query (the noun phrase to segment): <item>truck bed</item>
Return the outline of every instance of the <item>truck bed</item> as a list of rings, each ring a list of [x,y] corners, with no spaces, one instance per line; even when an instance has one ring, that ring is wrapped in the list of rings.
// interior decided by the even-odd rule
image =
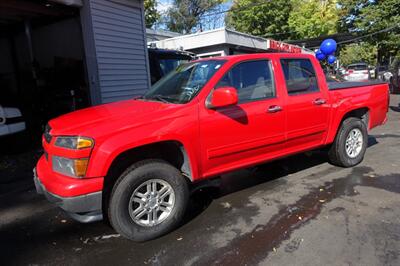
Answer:
[[[380,81],[367,81],[363,82],[327,82],[329,90],[337,90],[348,89],[358,87],[362,87],[375,85],[386,84],[386,82]]]

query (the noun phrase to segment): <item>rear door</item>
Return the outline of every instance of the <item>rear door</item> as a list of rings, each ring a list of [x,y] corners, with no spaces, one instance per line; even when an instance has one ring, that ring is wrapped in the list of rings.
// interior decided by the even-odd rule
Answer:
[[[285,130],[285,114],[282,99],[276,89],[276,84],[273,73],[272,62],[266,59],[239,62],[233,66],[216,85],[215,89],[228,86],[236,88],[239,98],[238,105],[215,109],[208,109],[204,106],[200,110],[200,130],[202,150],[202,164],[204,176],[208,176],[218,173],[231,170],[259,162],[275,156],[284,150]]]
[[[286,108],[287,116],[286,124],[287,136],[287,149],[291,152],[297,151],[314,147],[321,145],[325,140],[327,134],[329,114],[330,108],[328,102],[327,88],[320,88],[319,84],[325,84],[318,81],[318,78],[322,79],[325,77],[318,77],[310,59],[304,58],[282,58],[280,61],[284,77],[287,96]]]

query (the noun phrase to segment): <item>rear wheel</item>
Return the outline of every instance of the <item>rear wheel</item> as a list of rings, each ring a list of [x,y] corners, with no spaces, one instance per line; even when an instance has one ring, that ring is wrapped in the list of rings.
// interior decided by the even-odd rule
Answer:
[[[185,212],[189,196],[188,186],[186,181],[178,169],[164,161],[152,160],[146,160],[134,164],[126,170],[116,182],[112,191],[110,201],[108,212],[109,219],[114,229],[123,236],[134,241],[146,241],[160,236],[174,229],[181,221]]]
[[[357,118],[351,117],[344,120],[338,132],[334,142],[331,146],[328,153],[330,162],[335,165],[345,167],[350,167],[354,166],[358,164],[363,160],[367,146],[368,138],[367,129],[365,123],[361,120]]]

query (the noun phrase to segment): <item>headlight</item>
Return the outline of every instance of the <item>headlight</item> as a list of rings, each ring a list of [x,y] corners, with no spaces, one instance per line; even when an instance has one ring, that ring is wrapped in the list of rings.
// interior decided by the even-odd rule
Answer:
[[[53,169],[54,171],[68,176],[77,178],[81,178],[85,176],[88,164],[88,160],[87,158],[79,159],[72,159],[55,156],[52,156],[52,163]]]
[[[94,142],[92,139],[85,137],[57,137],[55,142],[55,146],[70,149],[79,149],[90,148],[93,146]]]

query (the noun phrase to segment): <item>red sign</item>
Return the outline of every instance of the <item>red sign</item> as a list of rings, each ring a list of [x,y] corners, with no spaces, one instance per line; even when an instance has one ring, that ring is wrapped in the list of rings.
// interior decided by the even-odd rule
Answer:
[[[302,53],[302,49],[300,47],[292,45],[286,43],[273,40],[269,40],[268,45],[269,46],[268,49],[270,49],[282,52],[293,53]]]

